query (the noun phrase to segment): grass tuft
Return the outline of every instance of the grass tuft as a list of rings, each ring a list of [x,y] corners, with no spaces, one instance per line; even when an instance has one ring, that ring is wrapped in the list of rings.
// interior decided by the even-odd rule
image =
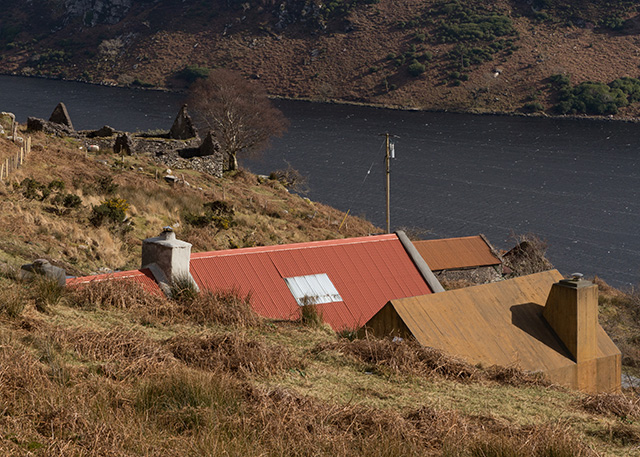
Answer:
[[[322,313],[318,307],[314,304],[306,304],[300,307],[300,323],[306,327],[315,328],[319,328],[323,327],[324,323]]]
[[[192,298],[187,300],[183,299],[178,299],[177,304],[178,312],[199,324],[204,325],[208,325],[215,324],[237,328],[257,328],[263,326],[263,319],[257,315],[251,306],[249,296],[242,298],[238,293],[221,291],[217,292],[203,291]]]
[[[637,397],[632,399],[622,394],[600,393],[601,394],[586,395],[577,402],[577,405],[583,409],[593,414],[606,415],[611,414],[622,419],[636,419],[640,418],[640,411],[639,400]]]
[[[35,275],[31,282],[31,288],[35,301],[35,305],[37,310],[44,313],[50,312],[52,308],[60,303],[64,295],[65,290],[64,287],[59,284],[57,280],[40,275]]]

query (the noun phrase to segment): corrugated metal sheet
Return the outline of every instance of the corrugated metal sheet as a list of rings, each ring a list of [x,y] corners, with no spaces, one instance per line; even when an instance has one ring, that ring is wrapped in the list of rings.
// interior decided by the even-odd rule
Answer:
[[[317,306],[324,318],[334,329],[357,328],[364,324],[390,299],[429,294],[431,291],[402,246],[395,234],[356,238],[210,252],[191,254],[191,272],[200,288],[212,290],[233,290],[242,295],[250,295],[252,305],[258,314],[269,318],[294,320],[299,317],[299,306],[283,279],[299,276],[326,274],[343,300]]]
[[[67,279],[66,285],[71,286],[76,286],[89,283],[94,281],[117,280],[129,280],[141,284],[149,293],[162,294],[162,292],[155,280],[150,270],[145,268],[140,270],[124,271],[98,275],[72,278]]]
[[[429,240],[413,241],[415,247],[427,263],[431,270],[434,271],[496,265],[500,264],[500,260],[491,252],[491,249],[481,236],[472,236],[468,237],[464,237],[434,240]]]

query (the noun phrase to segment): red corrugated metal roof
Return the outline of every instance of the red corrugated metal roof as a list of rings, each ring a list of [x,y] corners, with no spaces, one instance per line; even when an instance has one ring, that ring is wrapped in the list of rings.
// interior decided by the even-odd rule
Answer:
[[[70,278],[65,283],[70,286],[86,284],[94,281],[117,280],[130,280],[138,283],[142,285],[144,289],[151,293],[162,294],[162,292],[155,280],[150,270],[145,268],[140,270],[124,271],[90,276]]]
[[[250,295],[252,305],[257,313],[268,318],[293,320],[299,318],[299,306],[282,278],[326,273],[344,301],[317,305],[323,317],[334,329],[357,328],[366,322],[391,299],[401,298],[432,293],[395,234],[367,237],[199,253],[191,254],[191,273],[201,289],[218,290],[233,290],[242,295]]]
[[[436,271],[448,269],[457,269],[484,266],[497,265],[501,263],[499,259],[492,253],[491,249],[484,239],[480,236],[469,236],[456,238],[414,241],[413,243],[415,247],[426,262],[432,271]]]

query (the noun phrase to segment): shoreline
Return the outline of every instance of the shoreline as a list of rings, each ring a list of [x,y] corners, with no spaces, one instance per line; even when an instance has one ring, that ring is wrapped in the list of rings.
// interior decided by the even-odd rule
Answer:
[[[411,112],[462,114],[484,116],[501,116],[556,119],[563,120],[598,121],[633,123],[640,123],[640,117],[616,117],[612,115],[607,116],[571,115],[554,115],[546,113],[527,113],[495,111],[479,112],[471,110],[418,108],[395,105],[380,104],[337,99],[323,100],[314,99],[309,97],[293,97],[268,94],[269,99],[313,103],[319,104],[356,106],[388,110]],[[0,76],[23,78],[44,79],[48,80],[82,84],[93,86],[145,91],[152,91],[179,94],[186,94],[188,89],[172,89],[161,87],[143,87],[95,83],[81,80],[60,78],[42,75],[24,75],[13,72],[6,72],[0,71]]]

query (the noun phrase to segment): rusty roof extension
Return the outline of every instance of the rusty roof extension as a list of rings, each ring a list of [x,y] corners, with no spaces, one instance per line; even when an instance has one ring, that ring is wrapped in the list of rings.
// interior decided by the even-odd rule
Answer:
[[[499,265],[501,262],[493,253],[491,248],[481,236],[469,236],[463,237],[433,240],[422,240],[413,242],[415,247],[426,262],[432,271],[436,271],[477,267],[484,266]]]
[[[95,275],[90,276],[69,278],[66,282],[67,286],[76,286],[86,284],[97,281],[116,280],[129,280],[140,284],[147,292],[158,294],[162,294],[162,292],[150,270],[145,268],[145,269],[127,271],[123,271],[105,274]]]

